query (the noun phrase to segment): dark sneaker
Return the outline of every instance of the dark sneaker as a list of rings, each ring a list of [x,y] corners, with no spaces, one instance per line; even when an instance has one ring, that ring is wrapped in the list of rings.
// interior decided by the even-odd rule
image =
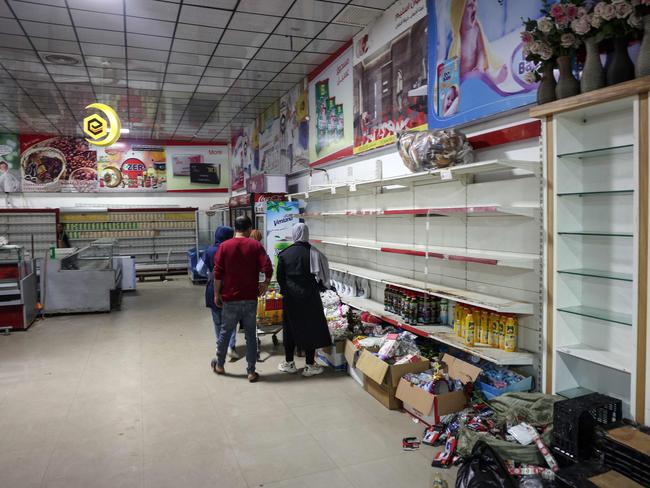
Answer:
[[[253,372],[248,374],[248,380],[250,383],[254,383],[258,381],[259,379],[259,375],[257,372]]]

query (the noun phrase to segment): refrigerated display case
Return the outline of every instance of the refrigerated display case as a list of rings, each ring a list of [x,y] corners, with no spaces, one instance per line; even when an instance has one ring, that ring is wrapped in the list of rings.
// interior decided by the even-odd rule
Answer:
[[[265,236],[266,224],[267,201],[287,201],[287,193],[249,193],[231,197],[229,201],[230,225],[234,227],[235,220],[240,216],[248,216],[253,223],[255,229],[260,230]]]
[[[23,247],[15,245],[0,246],[0,330],[25,330],[31,326],[37,316],[37,282],[32,260],[26,259]]]
[[[196,272],[196,265],[205,249],[213,244],[215,232],[219,226],[230,225],[229,212],[229,207],[224,205],[204,211],[197,211],[196,224],[196,240],[195,247],[188,251],[188,276],[193,283],[203,283],[207,281],[207,277]]]

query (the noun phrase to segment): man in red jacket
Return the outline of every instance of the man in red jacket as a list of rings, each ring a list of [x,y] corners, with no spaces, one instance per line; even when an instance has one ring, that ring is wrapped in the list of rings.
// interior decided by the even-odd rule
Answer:
[[[257,358],[256,319],[257,297],[265,293],[272,276],[272,264],[264,248],[258,241],[249,238],[252,228],[251,218],[241,215],[235,221],[235,237],[222,243],[215,258],[214,275],[214,300],[217,307],[223,307],[222,314],[223,323],[217,345],[217,361],[213,371],[218,374],[225,374],[224,368],[229,339],[239,322],[244,329],[247,346],[246,353],[248,380],[255,383],[260,377],[255,370]],[[259,282],[259,276],[262,271],[265,275],[265,281]]]

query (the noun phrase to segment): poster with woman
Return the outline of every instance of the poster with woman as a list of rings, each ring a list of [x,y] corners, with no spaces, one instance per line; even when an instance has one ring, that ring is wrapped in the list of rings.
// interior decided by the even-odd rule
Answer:
[[[523,18],[537,18],[543,5],[542,0],[428,0],[429,24],[429,128],[443,128],[462,124],[533,103],[536,97],[536,85],[525,81],[525,74],[533,68],[524,58],[520,36]]]
[[[10,134],[0,133],[0,193],[4,193],[19,192],[21,188],[21,179],[19,149],[18,136],[14,134]]]

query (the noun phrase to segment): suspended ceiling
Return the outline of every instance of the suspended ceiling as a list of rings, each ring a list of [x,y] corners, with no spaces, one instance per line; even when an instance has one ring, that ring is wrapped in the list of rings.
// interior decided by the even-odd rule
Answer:
[[[368,23],[392,4],[395,0],[166,0],[0,0],[0,131],[9,132],[72,135],[79,134],[85,106],[97,100],[115,107],[131,137],[138,138],[225,142],[236,128],[246,124],[326,59]]]

